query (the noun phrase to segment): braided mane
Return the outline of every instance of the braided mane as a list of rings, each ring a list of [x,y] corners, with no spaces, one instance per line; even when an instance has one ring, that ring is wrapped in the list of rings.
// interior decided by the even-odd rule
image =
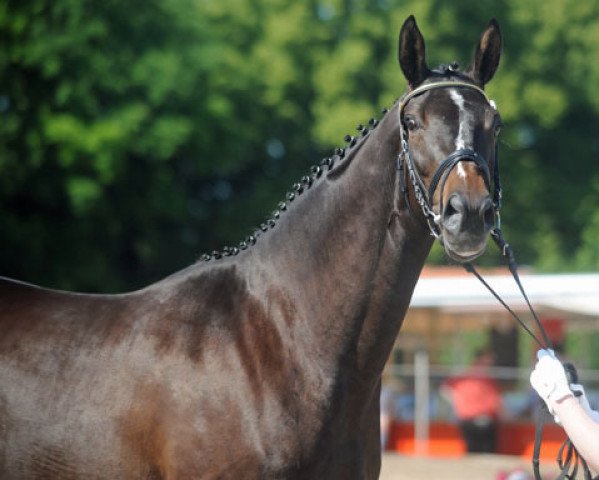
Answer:
[[[359,133],[355,136],[348,134],[343,138],[347,146],[335,148],[331,156],[325,157],[317,164],[311,166],[308,173],[301,177],[300,181],[293,184],[291,190],[286,193],[284,200],[279,202],[270,217],[262,223],[249,235],[236,246],[226,246],[219,250],[215,250],[210,253],[203,253],[198,260],[205,262],[222,259],[223,257],[234,256],[247,249],[258,241],[259,237],[275,227],[278,219],[288,210],[290,204],[300,195],[311,188],[321,177],[324,171],[329,172],[344,159],[348,160],[361,144],[378,125],[380,120],[371,117],[367,125],[360,124],[355,128]],[[381,111],[383,116],[390,110],[383,107]]]

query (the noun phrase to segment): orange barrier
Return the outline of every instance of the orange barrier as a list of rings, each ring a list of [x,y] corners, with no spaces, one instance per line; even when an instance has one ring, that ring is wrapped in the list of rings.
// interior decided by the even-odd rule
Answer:
[[[392,425],[387,449],[408,455],[423,455],[437,457],[458,457],[466,454],[466,448],[459,429],[456,424],[444,422],[435,422],[430,424],[429,440],[419,445],[414,438],[414,424],[397,422]],[[534,445],[535,427],[532,422],[511,422],[500,424],[497,454],[520,456],[528,460],[532,457]],[[540,461],[554,461],[557,456],[559,448],[566,437],[562,428],[554,424],[545,425]]]

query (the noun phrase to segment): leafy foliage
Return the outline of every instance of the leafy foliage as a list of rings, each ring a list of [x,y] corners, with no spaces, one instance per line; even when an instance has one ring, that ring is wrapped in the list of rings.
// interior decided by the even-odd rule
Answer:
[[[397,31],[407,15],[414,12],[424,33],[431,66],[456,59],[466,66],[479,33],[492,14],[499,18],[506,41],[501,69],[489,86],[506,123],[501,154],[505,190],[504,227],[521,261],[546,270],[599,268],[599,156],[598,117],[599,51],[599,3],[569,0],[491,1],[464,2],[369,0],[152,0],[127,2],[79,0],[3,0],[0,4],[0,273],[55,287],[95,291],[115,291],[142,286],[194,261],[200,253],[238,240],[261,221],[294,180],[353,128],[393,102],[406,88],[396,61]],[[444,261],[438,251],[432,260]]]

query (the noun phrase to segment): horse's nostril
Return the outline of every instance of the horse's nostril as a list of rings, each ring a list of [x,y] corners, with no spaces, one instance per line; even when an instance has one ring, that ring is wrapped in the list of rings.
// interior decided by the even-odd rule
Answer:
[[[492,200],[488,197],[473,201],[469,201],[466,197],[458,193],[455,193],[449,197],[446,205],[443,211],[443,223],[445,230],[456,233],[462,231],[479,232],[486,231],[493,227],[495,219],[495,212]]]
[[[452,195],[449,200],[444,210],[444,218],[448,218],[455,215],[463,213],[464,209],[464,205],[461,199],[458,195]]]
[[[457,212],[453,206],[449,205],[447,205],[446,209],[445,207],[444,217],[447,218],[457,214]]]
[[[486,199],[483,203],[480,210],[482,218],[487,226],[493,226],[495,219],[495,211],[493,203],[490,199]]]

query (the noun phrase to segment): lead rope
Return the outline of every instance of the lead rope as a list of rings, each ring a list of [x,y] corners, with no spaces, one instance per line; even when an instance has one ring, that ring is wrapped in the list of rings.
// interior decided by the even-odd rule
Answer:
[[[498,226],[491,231],[491,235],[494,241],[507,261],[508,267],[534,319],[542,338],[541,340],[518,316],[483,278],[472,264],[468,263],[463,264],[464,268],[475,276],[500,303],[541,348],[552,348],[552,345],[537,315],[528,298],[520,280],[517,269],[518,268],[513,251],[503,237],[500,227]],[[567,436],[557,455],[557,463],[561,471],[555,480],[568,480],[575,479],[580,465],[584,475],[584,480],[594,480],[585,459],[581,457],[569,438]],[[543,430],[546,418],[550,415],[545,402],[541,402],[541,407],[535,429],[535,437],[532,461],[535,480],[543,480],[540,471],[540,453]],[[564,365],[570,384],[578,382],[577,373],[573,365],[568,363]],[[595,480],[599,479],[598,475]]]

